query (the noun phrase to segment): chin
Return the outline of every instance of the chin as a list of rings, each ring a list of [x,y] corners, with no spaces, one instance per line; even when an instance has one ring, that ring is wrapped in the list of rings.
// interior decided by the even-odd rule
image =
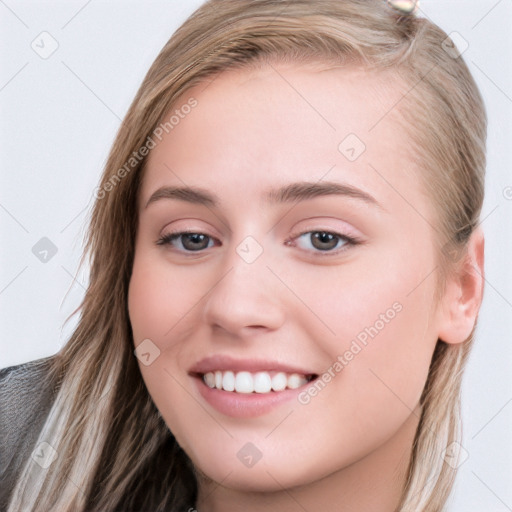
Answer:
[[[265,461],[264,457],[251,467],[246,467],[236,458],[232,460],[225,460],[219,463],[218,459],[201,460],[199,464],[193,463],[204,476],[228,488],[242,492],[253,492],[258,493],[275,492],[310,484],[325,477],[339,469],[328,465],[322,468],[304,464],[299,464],[295,461],[291,462],[286,460],[285,454],[277,454],[270,460]],[[312,455],[308,460],[315,460]]]

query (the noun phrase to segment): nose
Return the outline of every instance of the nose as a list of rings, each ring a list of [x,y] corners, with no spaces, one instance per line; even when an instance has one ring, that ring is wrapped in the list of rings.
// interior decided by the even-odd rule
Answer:
[[[260,331],[278,329],[284,322],[283,286],[267,266],[268,260],[262,255],[255,261],[249,264],[235,252],[225,265],[219,279],[208,294],[204,303],[204,316],[207,323],[213,328],[221,329],[226,332],[239,337],[247,336]]]

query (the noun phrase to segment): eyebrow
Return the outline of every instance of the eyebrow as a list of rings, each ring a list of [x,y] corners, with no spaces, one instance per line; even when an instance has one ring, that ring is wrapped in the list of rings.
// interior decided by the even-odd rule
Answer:
[[[268,190],[265,194],[266,203],[273,204],[288,203],[296,201],[300,201],[322,196],[339,195],[361,200],[369,204],[383,209],[374,197],[359,188],[346,184],[331,182],[298,182],[291,183],[280,188]],[[150,204],[162,199],[172,199],[184,201],[194,204],[198,204],[213,208],[218,207],[220,203],[219,197],[205,189],[197,187],[181,186],[166,186],[158,189],[153,193],[145,205],[146,209]]]

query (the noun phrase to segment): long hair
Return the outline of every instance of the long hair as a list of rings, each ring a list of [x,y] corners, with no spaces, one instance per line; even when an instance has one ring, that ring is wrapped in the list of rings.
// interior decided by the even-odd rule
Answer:
[[[436,219],[441,289],[444,275],[457,264],[452,254],[463,254],[480,214],[484,190],[486,115],[481,96],[464,61],[445,50],[446,33],[425,18],[399,13],[382,0],[210,0],[193,13],[164,46],[149,70],[120,127],[105,166],[91,216],[82,262],[90,265],[89,285],[79,311],[79,324],[67,343],[55,357],[47,385],[56,391],[54,403],[39,438],[55,448],[57,457],[47,470],[28,459],[13,491],[9,512],[32,511],[138,510],[179,511],[194,506],[198,491],[193,466],[172,435],[148,393],[137,364],[127,308],[127,295],[133,261],[137,219],[137,198],[145,161],[141,150],[177,101],[187,102],[186,90],[228,69],[281,59],[290,62],[312,61],[361,64],[370,71],[387,68],[396,71],[409,88],[399,105],[409,125],[410,145],[415,150]],[[450,345],[438,340],[421,400],[422,410],[398,512],[441,511],[452,488],[455,471],[441,457],[447,446],[461,438],[460,393],[462,374],[472,343],[472,335],[462,344]]]

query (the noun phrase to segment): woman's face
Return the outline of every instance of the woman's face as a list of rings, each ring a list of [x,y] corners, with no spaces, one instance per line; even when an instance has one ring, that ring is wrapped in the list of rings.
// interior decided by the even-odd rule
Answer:
[[[400,117],[401,86],[395,77],[352,69],[320,70],[309,65],[275,65],[256,70],[230,71],[186,92],[166,118],[167,128],[159,130],[148,160],[139,197],[139,220],[134,264],[129,293],[129,312],[142,375],[151,396],[173,434],[197,467],[209,477],[233,488],[262,491],[305,484],[341,470],[390,444],[418,414],[417,408],[439,332],[440,315],[433,301],[436,281],[433,216],[420,182],[420,173],[409,151],[407,130]]]

